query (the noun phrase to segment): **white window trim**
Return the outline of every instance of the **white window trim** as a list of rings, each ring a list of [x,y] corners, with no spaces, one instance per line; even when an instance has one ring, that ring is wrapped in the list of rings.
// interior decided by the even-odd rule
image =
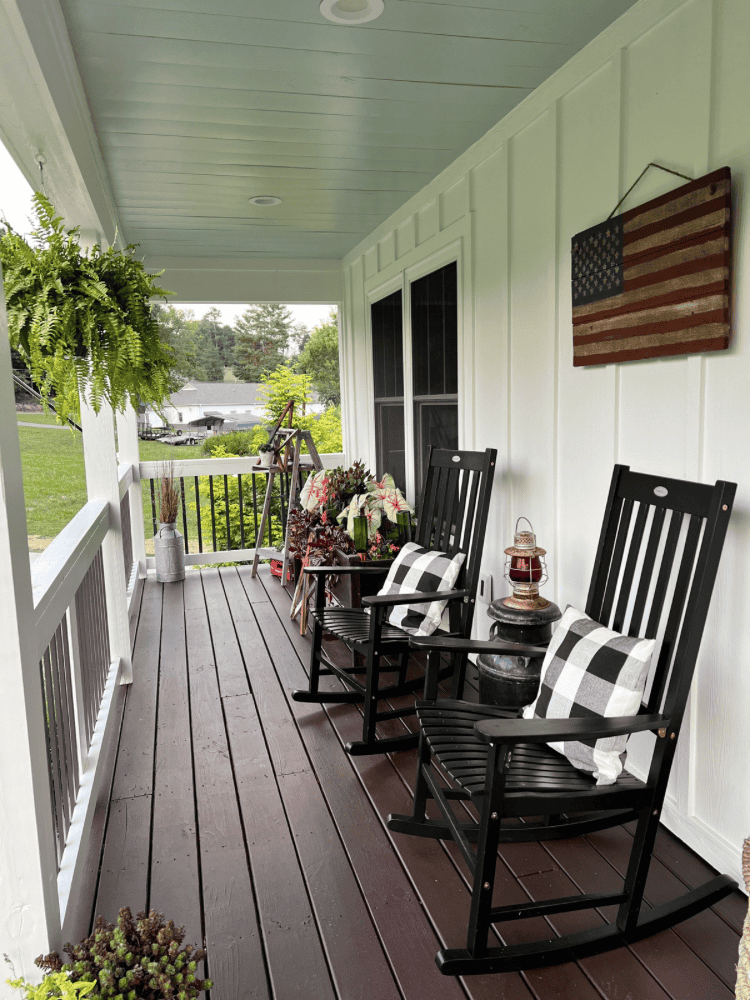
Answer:
[[[374,400],[374,383],[371,317],[372,304],[400,290],[402,295],[403,362],[404,376],[404,424],[406,459],[406,496],[413,502],[416,498],[411,309],[411,283],[453,262],[457,263],[457,290],[459,300],[457,314],[459,448],[473,448],[475,440],[474,397],[474,336],[472,242],[472,214],[468,214],[365,282],[365,346],[367,362],[367,383],[369,399]],[[370,455],[376,455],[376,442],[374,404],[369,409],[368,446]]]

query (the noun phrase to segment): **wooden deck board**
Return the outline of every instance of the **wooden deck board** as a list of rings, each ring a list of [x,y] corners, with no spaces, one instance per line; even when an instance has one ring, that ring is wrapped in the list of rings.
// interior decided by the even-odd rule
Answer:
[[[126,701],[112,792],[112,799],[151,794],[152,790],[154,755],[154,741],[152,735],[144,740],[144,734],[154,731],[157,697],[158,665],[160,652],[162,585],[148,579],[144,585],[144,594],[133,656],[133,672],[139,676],[139,684],[131,687]]]
[[[391,834],[384,825],[388,812],[408,810],[415,769],[414,752],[350,759],[341,745],[361,734],[361,713],[356,705],[315,706],[291,702],[290,691],[306,684],[308,641],[289,618],[289,596],[264,567],[254,580],[248,566],[189,572],[184,585],[145,583],[135,645],[135,681],[127,694],[100,867],[95,911],[113,920],[123,904],[136,910],[152,906],[186,927],[186,943],[207,943],[207,972],[216,983],[210,1000],[288,1000],[532,1000],[687,1000],[731,997],[738,939],[747,905],[740,893],[679,926],[636,945],[587,960],[526,973],[456,979],[440,976],[433,961],[437,947],[463,944],[469,901],[466,865],[453,845]],[[503,845],[495,892],[505,902],[616,886],[632,833],[625,827],[588,837],[539,845]],[[710,875],[710,868],[665,831],[659,838],[645,899],[653,906]],[[584,926],[603,919],[595,912],[502,924],[505,940],[516,942]],[[414,728],[413,718],[380,724],[381,736]],[[336,658],[347,653],[332,643]]]
[[[180,583],[164,588],[161,656],[160,661],[154,780],[149,906],[164,914],[180,914],[176,921],[185,927],[185,943],[200,944],[203,939],[200,899],[201,898],[192,756],[192,742],[188,684],[183,587]]]

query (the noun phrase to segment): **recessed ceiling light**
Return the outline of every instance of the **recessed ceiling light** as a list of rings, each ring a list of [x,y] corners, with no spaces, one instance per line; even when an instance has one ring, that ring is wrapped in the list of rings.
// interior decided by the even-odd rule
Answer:
[[[323,0],[320,4],[320,10],[324,17],[336,23],[353,25],[373,20],[381,15],[384,9],[383,0]]]
[[[251,204],[264,207],[279,205],[281,202],[281,198],[274,196],[255,196],[248,199]]]

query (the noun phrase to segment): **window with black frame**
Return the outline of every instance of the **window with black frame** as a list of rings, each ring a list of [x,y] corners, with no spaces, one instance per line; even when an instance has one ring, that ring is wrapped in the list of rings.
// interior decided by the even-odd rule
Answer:
[[[411,312],[415,457],[415,480],[418,494],[422,484],[430,445],[442,448],[458,448],[457,281],[457,263],[452,263],[413,282],[411,286]]]
[[[372,304],[371,309],[371,323],[373,354],[376,451],[376,474],[379,479],[387,472],[392,474],[397,486],[402,490],[406,489],[405,478],[406,465],[405,456],[402,305],[402,294],[400,290]]]

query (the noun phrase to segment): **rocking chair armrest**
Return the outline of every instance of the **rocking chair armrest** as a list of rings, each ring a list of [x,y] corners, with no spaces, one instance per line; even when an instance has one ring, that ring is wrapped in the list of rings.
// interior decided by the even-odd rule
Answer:
[[[667,728],[670,720],[665,716],[655,714],[604,718],[580,717],[564,719],[491,719],[476,722],[473,727],[484,742],[504,744],[557,742],[567,740],[592,740],[618,736],[640,731]]]
[[[514,655],[526,657],[533,657],[544,656],[547,651],[545,647],[513,643],[508,641],[492,640],[471,640],[459,637],[453,638],[445,638],[433,636],[419,636],[410,638],[410,646],[420,649],[428,649],[442,652],[465,653],[486,653],[500,655]]]
[[[397,594],[376,595],[362,598],[361,605],[374,607],[381,606],[394,606],[408,604],[424,604],[442,600],[449,601],[470,596],[470,591],[463,589],[457,590],[430,592],[417,592]]]
[[[302,569],[305,574],[319,575],[322,574],[350,575],[363,573],[368,574],[376,574],[374,573],[386,574],[391,566],[380,566],[363,562],[359,565],[347,565],[341,566],[337,565],[305,566]]]

